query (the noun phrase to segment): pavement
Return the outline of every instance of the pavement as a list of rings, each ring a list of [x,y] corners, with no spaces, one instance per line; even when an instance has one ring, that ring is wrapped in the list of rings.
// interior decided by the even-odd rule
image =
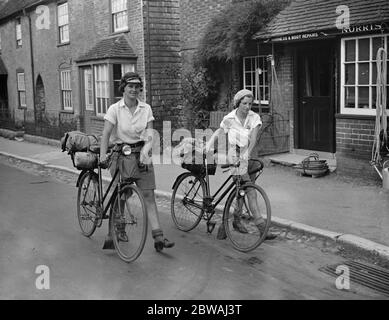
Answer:
[[[327,159],[332,173],[318,179],[299,175],[292,166],[305,158],[306,154],[290,154],[286,153],[265,158],[266,167],[263,173],[257,181],[260,186],[264,188],[270,199],[272,208],[272,221],[276,226],[327,239],[348,247],[357,249],[363,254],[371,254],[385,262],[389,262],[389,190],[384,189],[379,185],[374,185],[341,177],[336,174],[336,164],[335,159]],[[4,129],[0,129],[0,158],[11,158],[32,163],[57,170],[67,171],[76,174],[80,173],[73,166],[70,156],[60,151],[59,141],[25,135],[24,138],[10,137]],[[157,188],[156,193],[157,197],[171,198],[172,186],[177,176],[185,171],[178,164],[154,164]],[[215,192],[229,175],[218,168],[215,175],[210,177],[211,192]],[[109,174],[105,171],[104,179],[109,180]]]

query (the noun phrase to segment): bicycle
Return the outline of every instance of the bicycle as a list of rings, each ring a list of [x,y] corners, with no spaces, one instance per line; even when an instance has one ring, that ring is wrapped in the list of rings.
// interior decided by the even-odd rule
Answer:
[[[271,223],[271,208],[269,199],[264,190],[253,182],[242,182],[241,176],[229,176],[215,194],[211,196],[209,178],[209,170],[216,170],[216,165],[211,165],[207,163],[205,154],[203,157],[203,164],[193,165],[198,167],[196,172],[186,172],[177,177],[173,185],[173,192],[171,202],[171,212],[172,218],[177,228],[182,231],[188,232],[192,230],[199,224],[203,218],[206,222],[208,234],[212,233],[216,224],[212,219],[217,210],[223,212],[222,220],[227,236],[237,250],[244,252],[248,252],[253,250],[259,246],[265,239]],[[254,209],[258,213],[262,215],[266,222],[263,232],[260,232],[254,224]],[[238,216],[247,229],[248,233],[242,233],[234,229],[234,218]],[[260,162],[258,168],[249,174],[256,174],[255,181],[263,171],[264,165],[262,161],[258,159],[252,160]],[[239,168],[240,162],[233,164],[222,165],[221,168],[227,171],[232,167]],[[227,200],[223,209],[219,205],[228,194]],[[247,199],[250,197],[252,201],[255,197],[256,206]],[[231,182],[221,195],[219,195],[225,187],[231,180]]]
[[[91,237],[98,226],[101,227],[103,220],[109,219],[108,228],[108,237],[105,242],[103,249],[115,249],[120,258],[124,261],[128,263],[136,260],[142,252],[146,242],[148,221],[145,201],[141,191],[134,183],[135,179],[122,179],[118,167],[107,189],[103,194],[102,173],[102,169],[107,167],[100,163],[100,146],[92,146],[88,150],[97,156],[97,174],[95,171],[96,168],[84,170],[79,175],[76,186],[78,187],[77,202],[77,215],[82,234],[87,237]],[[110,161],[113,155],[123,151],[114,149],[108,155],[107,159]]]

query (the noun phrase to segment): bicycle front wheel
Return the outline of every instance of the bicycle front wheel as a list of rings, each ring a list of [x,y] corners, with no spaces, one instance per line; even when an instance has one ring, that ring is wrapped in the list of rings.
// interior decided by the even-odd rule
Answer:
[[[179,230],[187,232],[195,228],[199,223],[204,213],[204,199],[206,194],[205,191],[205,183],[203,179],[198,177],[189,172],[182,175],[180,179],[177,182],[172,194],[171,203],[171,213],[173,221]]]
[[[116,199],[113,208],[111,209],[110,220],[111,233],[116,251],[121,259],[128,263],[136,260],[142,252],[144,248],[147,236],[147,227],[148,222],[147,217],[147,210],[143,196],[139,188],[132,184],[124,186],[121,190],[120,194]]]
[[[229,195],[223,215],[223,221],[226,231],[228,237],[236,249],[243,252],[248,252],[258,247],[265,239],[271,223],[271,211],[270,202],[264,190],[256,184],[250,183],[241,186],[238,197],[235,190]],[[261,220],[265,222],[264,228],[260,231],[256,225]]]
[[[79,184],[77,198],[77,215],[80,227],[83,235],[89,238],[93,234],[96,228],[98,221],[98,213],[97,213],[99,204],[98,197],[98,182],[96,176],[89,172],[86,172],[81,178]]]

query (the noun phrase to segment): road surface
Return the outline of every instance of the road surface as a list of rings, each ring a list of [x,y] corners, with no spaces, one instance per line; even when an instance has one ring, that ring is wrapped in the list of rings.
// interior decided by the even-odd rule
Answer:
[[[344,259],[332,248],[326,248],[325,243],[311,244],[286,238],[265,243],[253,252],[247,254],[236,251],[228,241],[216,240],[216,231],[211,235],[206,234],[205,227],[201,226],[189,233],[183,233],[175,228],[170,217],[170,202],[163,200],[158,201],[163,228],[167,237],[176,243],[176,247],[161,254],[155,253],[150,233],[143,254],[133,264],[127,264],[120,260],[114,251],[101,250],[107,228],[106,222],[90,239],[81,235],[76,218],[76,194],[75,181],[71,179],[60,179],[37,169],[20,169],[0,163],[0,299],[152,299],[175,300],[203,299],[207,300],[242,299],[252,300],[265,299],[384,299],[381,294],[353,283],[348,291],[336,289],[335,278],[321,272],[319,268],[329,264],[341,264]],[[40,267],[49,272],[49,289],[39,288],[39,277],[44,274]]]

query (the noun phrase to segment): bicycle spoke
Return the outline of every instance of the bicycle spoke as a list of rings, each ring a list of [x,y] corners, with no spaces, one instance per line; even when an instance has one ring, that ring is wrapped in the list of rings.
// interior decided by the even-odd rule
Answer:
[[[147,220],[146,207],[141,193],[137,187],[129,185],[123,189],[121,198],[120,211],[117,210],[111,213],[112,225],[112,231],[114,238],[115,247],[119,255],[124,261],[129,262],[134,261],[141,253],[144,247],[147,235]]]
[[[203,207],[205,192],[204,182],[190,173],[189,173],[181,177],[181,180],[177,184],[173,193],[171,205],[171,211],[173,220],[179,230],[185,231],[189,231],[196,227],[201,220],[204,213]]]
[[[77,201],[77,211],[78,219],[81,230],[84,235],[88,237],[92,235],[96,228],[97,214],[97,200],[96,202],[97,194],[97,181],[89,172],[81,178],[78,192]]]
[[[271,214],[270,203],[264,191],[259,187],[255,185],[249,185],[243,189],[245,194],[243,196],[236,197],[235,193],[230,196],[227,202],[224,214],[223,221],[225,223],[227,235],[236,249],[246,252],[254,249],[264,241],[268,229],[271,221]],[[266,224],[266,228],[261,232],[255,223],[259,223],[259,221],[264,221]]]

